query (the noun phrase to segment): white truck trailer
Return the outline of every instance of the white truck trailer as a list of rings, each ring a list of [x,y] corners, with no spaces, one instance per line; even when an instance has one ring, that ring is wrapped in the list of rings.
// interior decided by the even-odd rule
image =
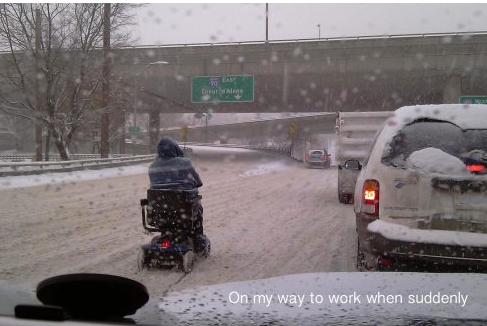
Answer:
[[[336,125],[336,130],[337,140],[336,161],[338,165],[338,198],[340,203],[352,203],[356,180],[360,171],[360,165],[355,161],[359,161],[362,165],[364,160],[368,155],[373,140],[376,133],[381,127],[387,118],[394,113],[391,111],[382,111],[380,112],[339,112],[337,116]]]

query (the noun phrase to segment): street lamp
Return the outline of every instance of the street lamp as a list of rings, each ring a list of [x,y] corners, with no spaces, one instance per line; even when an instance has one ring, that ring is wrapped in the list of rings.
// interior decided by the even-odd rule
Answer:
[[[317,38],[321,39],[321,25],[319,24],[317,24],[319,35],[319,37]]]
[[[161,60],[153,62],[152,62],[145,65],[135,74],[135,84],[134,97],[133,118],[133,130],[131,133],[131,139],[133,151],[133,154],[135,157],[136,153],[136,145],[137,135],[136,137],[137,129],[137,109],[138,101],[137,97],[138,89],[138,82],[139,74],[147,67],[153,65],[165,65],[169,64],[168,62]]]

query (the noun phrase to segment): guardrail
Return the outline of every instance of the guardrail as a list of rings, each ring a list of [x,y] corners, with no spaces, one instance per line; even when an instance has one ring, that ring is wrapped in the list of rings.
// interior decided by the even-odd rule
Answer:
[[[28,175],[49,173],[58,172],[69,172],[87,169],[98,169],[130,165],[138,163],[150,162],[154,160],[155,154],[143,155],[126,157],[110,158],[103,158],[65,161],[33,162],[0,162],[0,176],[5,176]]]
[[[9,162],[20,162],[31,161],[35,158],[35,154],[4,154],[0,156],[0,161]],[[71,154],[70,158],[73,160],[98,159],[101,158],[100,154]],[[49,154],[49,161],[61,161],[60,154]],[[129,157],[133,155],[127,154],[110,154],[110,158]]]
[[[111,167],[123,166],[147,162],[152,162],[155,158],[155,153],[150,155],[128,156],[123,157],[103,158],[64,161],[20,162],[0,162],[0,177],[5,176],[34,175],[59,172],[70,172],[88,169],[93,170]],[[290,148],[285,146],[264,146],[263,144],[255,145],[216,144],[188,143],[185,145],[201,146],[224,147],[252,149],[275,153],[283,155],[290,156]],[[18,157],[32,157],[29,155],[18,155]]]

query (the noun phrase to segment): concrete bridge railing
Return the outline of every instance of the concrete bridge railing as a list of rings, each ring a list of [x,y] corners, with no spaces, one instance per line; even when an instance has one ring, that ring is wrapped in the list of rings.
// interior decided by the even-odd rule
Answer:
[[[261,40],[234,42],[214,42],[192,43],[180,43],[156,45],[142,45],[121,47],[121,49],[141,49],[162,48],[185,47],[223,46],[232,45],[243,45],[264,44],[268,43],[272,44],[279,43],[292,43],[307,42],[320,41],[318,42],[327,41],[337,41],[358,40],[381,39],[410,38],[422,38],[443,36],[447,37],[452,36],[486,35],[487,31],[465,31],[463,32],[447,32],[425,33],[394,34],[370,35],[349,36],[333,37],[312,38],[292,39],[277,39],[266,41]]]

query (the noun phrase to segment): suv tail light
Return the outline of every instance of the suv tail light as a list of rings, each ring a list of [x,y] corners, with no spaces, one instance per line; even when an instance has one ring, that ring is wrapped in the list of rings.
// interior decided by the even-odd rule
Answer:
[[[379,181],[372,179],[366,179],[363,186],[362,199],[363,207],[362,211],[368,215],[378,216],[379,212]]]
[[[323,155],[322,157],[322,161],[327,161],[328,157],[327,155]]]

